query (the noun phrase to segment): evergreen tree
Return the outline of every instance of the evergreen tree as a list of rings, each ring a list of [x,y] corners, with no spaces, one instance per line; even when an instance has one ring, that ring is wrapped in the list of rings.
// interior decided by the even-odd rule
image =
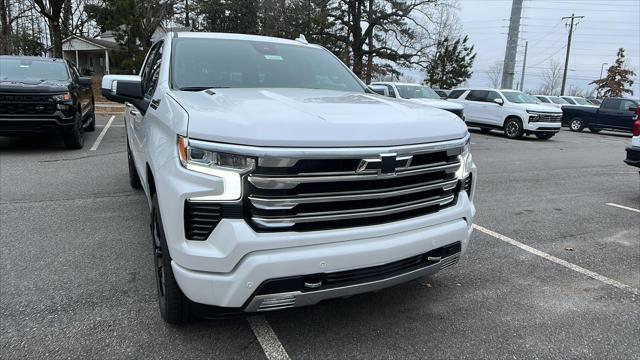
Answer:
[[[467,44],[468,36],[451,41],[448,37],[438,41],[435,54],[428,63],[426,71],[427,77],[426,82],[435,87],[446,89],[451,89],[462,83],[472,76],[471,68],[475,59],[476,55],[474,51],[474,47]]]
[[[624,49],[620,48],[617,54],[617,58],[614,65],[609,68],[605,78],[592,81],[590,84],[595,84],[597,87],[597,91],[605,97],[621,97],[625,94],[633,95],[633,91],[631,88],[634,83],[635,82],[631,79],[637,75],[631,70],[625,68],[624,64],[625,60]]]

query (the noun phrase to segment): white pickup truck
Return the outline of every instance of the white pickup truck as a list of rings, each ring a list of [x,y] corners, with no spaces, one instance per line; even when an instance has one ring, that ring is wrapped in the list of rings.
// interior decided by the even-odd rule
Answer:
[[[475,214],[473,196],[477,173],[470,154],[468,129],[457,116],[424,105],[380,97],[370,91],[339,59],[322,47],[300,41],[245,35],[205,33],[170,33],[150,49],[139,76],[108,75],[102,79],[102,92],[107,98],[125,103],[125,121],[131,186],[144,189],[150,208],[154,263],[161,315],[168,323],[188,322],[196,308],[254,312],[314,304],[322,300],[376,290],[433,273],[454,264],[467,247]]]
[[[537,99],[527,94],[514,90],[505,90],[478,88],[452,90],[449,96],[450,101],[457,102],[465,106],[465,122],[470,126],[479,127],[483,132],[488,133],[493,129],[502,130],[507,137],[513,139],[519,139],[526,135],[533,134],[541,140],[548,140],[561,130],[562,111],[539,103]]]

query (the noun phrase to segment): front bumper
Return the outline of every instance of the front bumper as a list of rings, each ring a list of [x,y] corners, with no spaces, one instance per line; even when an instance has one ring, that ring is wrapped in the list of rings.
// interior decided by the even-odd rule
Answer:
[[[525,132],[532,134],[541,134],[556,133],[561,130],[561,122],[529,122],[526,127]]]
[[[626,159],[623,161],[628,165],[636,167],[640,167],[640,147],[630,147],[626,148]]]
[[[40,116],[35,116],[31,117],[27,116],[10,116],[0,115],[0,135],[11,136],[17,136],[33,134],[38,134],[56,132],[62,132],[73,129],[75,119],[73,115],[67,116],[59,111],[53,114]]]
[[[187,170],[181,167],[177,159],[167,159],[160,169],[164,175],[156,177],[156,187],[168,246],[173,260],[172,267],[178,284],[186,296],[195,303],[233,308],[246,308],[256,289],[266,280],[292,276],[343,271],[385,264],[428,252],[434,249],[456,242],[461,243],[461,255],[465,251],[468,243],[476,210],[471,200],[464,191],[459,193],[456,203],[435,213],[398,221],[368,226],[305,232],[255,232],[244,219],[223,218],[205,241],[194,241],[185,239],[183,208],[185,200],[195,197],[217,195],[221,190],[222,184],[219,178]],[[473,180],[471,194],[475,193],[476,169],[473,165],[471,172]],[[368,291],[369,285],[353,288],[357,292]],[[342,295],[333,291],[325,293],[333,297]],[[392,285],[396,280],[379,283],[386,286]],[[299,304],[316,302],[308,299]],[[436,265],[428,271],[440,269]]]

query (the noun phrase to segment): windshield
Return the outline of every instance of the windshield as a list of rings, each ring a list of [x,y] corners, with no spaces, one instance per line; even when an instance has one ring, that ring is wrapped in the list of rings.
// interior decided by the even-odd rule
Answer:
[[[579,105],[593,105],[585,99],[580,97],[576,97],[572,99]]]
[[[412,99],[416,98],[418,99],[423,98],[436,99],[440,99],[440,96],[432,89],[424,86],[414,85],[396,85],[401,98],[408,99]]]
[[[553,103],[558,104],[570,104],[567,101],[559,97],[555,96],[550,96],[548,97]]]
[[[536,104],[541,102],[539,100],[532,96],[518,91],[503,91],[503,94],[509,102],[514,103]]]
[[[210,88],[296,88],[335,90],[364,93],[364,89],[346,67],[326,50],[309,46],[282,44],[269,42],[219,39],[202,39],[185,38],[176,40],[173,52],[172,73],[173,83],[178,89],[199,90]]]
[[[65,64],[61,61],[46,61],[27,59],[10,59],[4,58],[0,60],[0,80],[54,80],[63,81],[68,79],[68,73]]]

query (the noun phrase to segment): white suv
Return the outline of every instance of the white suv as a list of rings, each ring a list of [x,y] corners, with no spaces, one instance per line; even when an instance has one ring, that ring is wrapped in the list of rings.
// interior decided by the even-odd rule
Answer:
[[[455,263],[467,247],[475,214],[473,200],[476,170],[469,152],[469,134],[463,122],[452,114],[423,105],[374,95],[340,60],[322,47],[298,41],[248,35],[205,33],[170,33],[150,49],[139,76],[105,75],[101,90],[107,98],[124,103],[130,185],[144,188],[150,207],[154,262],[161,315],[170,323],[186,322],[200,303],[248,313],[314,304],[322,300],[376,290],[434,273]]]
[[[562,114],[560,110],[540,104],[538,100],[531,96],[516,90],[504,90],[472,88],[474,89],[456,89],[449,94],[450,100],[463,104],[465,108],[465,121],[469,126],[480,127],[482,131],[487,133],[494,129],[503,130],[507,138],[518,139],[525,135],[532,134],[543,140],[549,139],[560,131]]]

